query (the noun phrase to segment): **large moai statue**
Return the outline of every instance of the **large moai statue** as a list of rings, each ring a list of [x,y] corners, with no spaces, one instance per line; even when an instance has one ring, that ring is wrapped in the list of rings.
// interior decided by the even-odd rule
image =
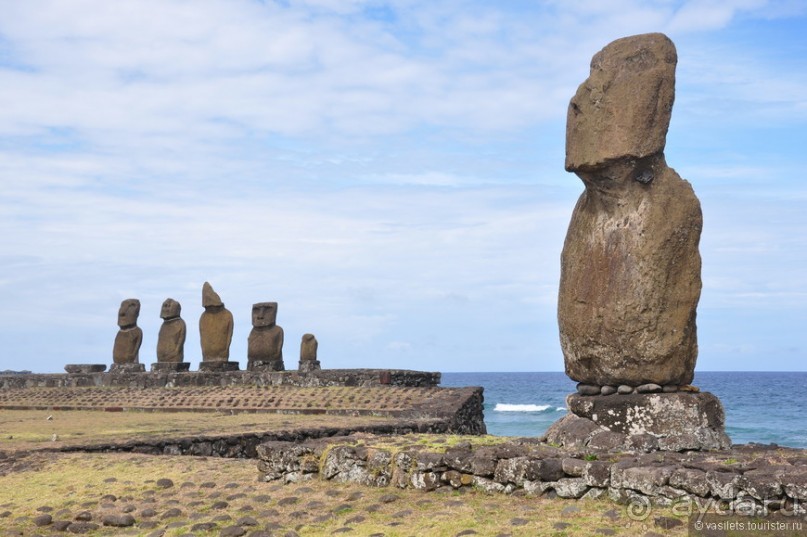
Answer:
[[[284,365],[282,351],[284,340],[284,333],[282,328],[276,324],[277,312],[278,307],[277,302],[264,302],[254,304],[252,310],[252,321],[253,327],[248,338],[248,370],[261,370],[284,371]]]
[[[313,334],[307,333],[302,336],[300,354],[300,358],[298,368],[299,372],[309,372],[322,369],[320,362],[317,358],[318,342]]]
[[[697,354],[696,311],[701,289],[701,260],[698,248],[702,225],[701,207],[690,184],[666,164],[664,151],[673,103],[677,57],[675,46],[665,35],[656,33],[614,40],[592,58],[590,76],[579,87],[568,107],[565,168],[579,176],[585,187],[573,212],[562,252],[558,315],[561,343],[567,376],[579,382],[579,395],[572,395],[567,402],[571,412],[609,426],[622,427],[623,434],[634,425],[626,416],[648,404],[647,394],[661,392],[655,398],[664,401],[647,412],[656,416],[652,426],[632,428],[630,433],[649,432],[658,439],[681,433],[686,439],[666,443],[668,449],[722,447],[729,441],[723,432],[723,413],[718,400],[709,394],[690,394]],[[622,394],[635,394],[637,401],[622,399]],[[690,424],[670,423],[674,415]],[[615,418],[608,424],[603,421],[606,414]]]
[[[152,364],[151,371],[161,370],[184,371],[189,370],[190,363],[184,361],[184,345],[186,338],[186,322],[180,317],[181,311],[180,303],[171,298],[167,298],[162,304],[160,316],[163,320],[159,333],[156,352],[157,356],[157,363]]]
[[[118,322],[119,330],[115,338],[113,349],[113,365],[110,372],[138,372],[146,370],[139,362],[139,350],[142,343],[143,334],[141,329],[137,326],[137,321],[140,311],[140,301],[136,299],[127,299],[122,301],[118,313]]]
[[[202,291],[202,304],[205,310],[200,317],[199,325],[202,354],[202,360],[199,370],[208,371],[238,370],[238,362],[229,362],[229,348],[231,343],[234,325],[232,313],[226,309],[221,299],[209,283],[205,281]]]

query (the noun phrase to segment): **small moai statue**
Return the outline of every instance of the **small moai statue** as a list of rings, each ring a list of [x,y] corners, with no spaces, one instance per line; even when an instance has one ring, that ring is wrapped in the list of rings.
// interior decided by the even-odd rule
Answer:
[[[300,355],[300,359],[298,369],[301,372],[309,372],[321,369],[321,365],[317,358],[317,354],[318,344],[317,340],[313,334],[307,333],[302,336]]]
[[[137,372],[146,370],[139,362],[139,350],[142,343],[142,330],[136,325],[140,310],[140,301],[136,299],[126,299],[121,302],[118,314],[118,322],[119,330],[114,341],[113,352],[113,365],[110,371],[115,372]]]
[[[232,313],[225,308],[221,299],[209,283],[205,281],[202,292],[202,304],[205,309],[200,318],[199,325],[202,354],[202,361],[200,365],[200,370],[207,371],[219,371],[238,370],[238,362],[229,362],[229,348],[231,343],[234,325]]]
[[[151,365],[152,371],[161,370],[188,371],[190,363],[184,361],[184,345],[186,338],[186,322],[180,317],[181,309],[180,303],[171,298],[167,298],[162,304],[160,316],[163,320],[158,336],[157,349],[157,363]]]
[[[284,336],[283,329],[276,324],[277,308],[277,302],[264,302],[254,304],[252,310],[252,321],[253,327],[248,338],[248,370],[261,370],[284,371],[284,366],[282,351]]]

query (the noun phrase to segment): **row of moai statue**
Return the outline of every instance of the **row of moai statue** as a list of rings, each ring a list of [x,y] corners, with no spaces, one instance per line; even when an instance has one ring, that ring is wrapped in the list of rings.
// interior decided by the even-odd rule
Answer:
[[[239,362],[228,360],[234,325],[233,316],[209,283],[205,281],[202,292],[202,303],[204,310],[199,321],[199,327],[202,355],[199,371],[230,371],[239,369]],[[276,323],[278,306],[276,302],[263,302],[252,305],[252,329],[248,338],[248,370],[285,371],[283,354],[284,332]],[[181,317],[181,304],[169,297],[163,302],[160,315],[163,320],[159,333],[156,350],[157,362],[152,364],[151,370],[188,371],[191,364],[184,361],[184,347],[187,329],[185,321]],[[139,362],[139,352],[142,341],[142,331],[137,325],[141,303],[136,299],[125,299],[121,304],[118,315],[119,330],[116,336],[113,349],[113,372],[132,372],[145,371],[145,366]],[[320,363],[317,359],[318,342],[313,334],[304,334],[302,338],[298,370],[304,373],[320,369]]]

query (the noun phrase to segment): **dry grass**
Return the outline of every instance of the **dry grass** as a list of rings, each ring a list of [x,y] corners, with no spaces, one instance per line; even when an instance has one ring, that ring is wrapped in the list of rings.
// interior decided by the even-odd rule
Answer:
[[[248,413],[232,414],[228,412],[150,412],[132,411],[122,412],[76,411],[0,410],[0,450],[22,450],[42,448],[55,448],[73,445],[89,445],[110,442],[124,442],[128,440],[229,434],[326,427],[347,427],[390,422],[389,418],[318,415],[294,415],[263,413]],[[55,434],[58,441],[52,441]]]
[[[380,418],[309,415],[203,413],[96,412],[86,411],[4,411],[0,411],[0,449],[12,455],[0,461],[0,531],[0,535],[59,535],[53,525],[60,521],[72,521],[84,511],[100,526],[87,536],[134,535],[176,537],[190,533],[198,537],[220,536],[221,530],[251,516],[256,526],[242,525],[250,534],[284,537],[337,535],[343,532],[358,536],[407,537],[411,536],[454,537],[459,535],[580,537],[594,535],[642,536],[652,531],[666,535],[686,535],[685,526],[666,531],[653,526],[654,516],[672,516],[669,510],[655,509],[649,519],[639,523],[628,518],[625,508],[605,500],[581,501],[517,496],[489,495],[477,490],[428,493],[391,487],[373,488],[314,480],[298,484],[258,483],[256,461],[248,460],[130,454],[58,453],[36,449],[67,444],[88,444],[148,437],[169,437],[357,425],[389,420]],[[413,444],[439,450],[467,440],[475,444],[495,444],[506,439],[488,436],[414,435],[384,439],[388,447]],[[104,515],[129,513],[137,520],[129,529],[102,526]],[[38,529],[33,520],[45,512],[55,521]],[[216,523],[212,530],[193,529],[199,523]],[[158,487],[157,479],[171,479],[172,487]],[[180,509],[180,515],[164,518],[169,509]],[[54,433],[60,436],[58,442],[50,442]]]
[[[444,493],[364,487],[316,481],[288,485],[256,482],[255,461],[124,454],[52,454],[36,453],[29,456],[31,468],[6,475],[0,481],[0,517],[0,527],[27,535],[52,533],[45,527],[37,529],[31,521],[45,510],[56,520],[68,520],[87,510],[98,525],[105,514],[130,511],[139,524],[129,529],[102,527],[86,535],[149,535],[156,530],[167,528],[165,537],[176,537],[190,533],[193,525],[221,518],[213,531],[191,531],[198,537],[219,535],[222,529],[249,515],[258,525],[243,527],[249,531],[266,531],[265,535],[323,536],[337,534],[351,527],[350,535],[400,537],[411,536],[454,537],[470,530],[481,536],[533,536],[538,535],[579,537],[600,534],[639,536],[653,530],[668,535],[685,535],[683,527],[665,531],[653,527],[653,516],[671,515],[659,509],[645,522],[630,521],[623,508],[604,500],[582,501],[490,495],[477,491]],[[179,508],[183,514],[163,520],[162,515],[170,508]],[[155,481],[164,478],[172,479],[174,486],[162,489]],[[143,517],[144,509],[155,509],[155,517]]]

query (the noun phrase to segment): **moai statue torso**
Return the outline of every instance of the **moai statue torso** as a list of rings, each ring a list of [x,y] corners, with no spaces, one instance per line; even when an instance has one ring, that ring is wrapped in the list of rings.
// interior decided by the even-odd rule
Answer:
[[[157,359],[159,363],[168,362],[184,362],[184,344],[186,337],[186,323],[180,316],[181,306],[178,302],[168,297],[164,302],[161,309],[161,317],[163,320],[159,333],[157,347]]]
[[[593,57],[590,76],[579,88],[568,109],[566,148],[566,169],[577,174],[586,186],[572,215],[563,250],[558,312],[561,342],[567,375],[578,382],[596,385],[685,385],[692,381],[697,353],[695,316],[701,288],[699,242],[702,225],[701,207],[690,184],[667,166],[663,152],[672,109],[677,56],[674,45],[664,34],[645,34],[616,40]]]
[[[282,350],[284,339],[284,333],[282,328],[276,324],[277,302],[254,303],[252,311],[252,319],[253,327],[248,338],[248,370],[257,367],[263,367],[278,371],[284,370]]]
[[[208,282],[205,282],[203,288],[203,305],[205,309],[200,318],[199,324],[202,353],[202,360],[209,362],[224,362],[229,360],[229,348],[231,343],[234,323],[232,313],[225,308],[219,296]]]
[[[121,302],[118,314],[118,322],[119,330],[116,336],[113,348],[113,360],[114,364],[135,364],[139,363],[139,351],[142,341],[142,330],[136,325],[140,310],[140,302],[136,299],[127,299]]]

